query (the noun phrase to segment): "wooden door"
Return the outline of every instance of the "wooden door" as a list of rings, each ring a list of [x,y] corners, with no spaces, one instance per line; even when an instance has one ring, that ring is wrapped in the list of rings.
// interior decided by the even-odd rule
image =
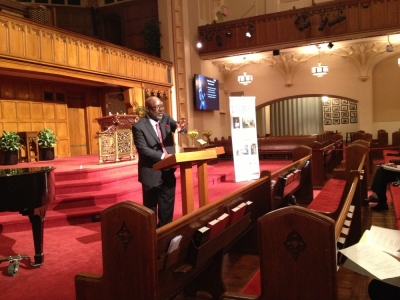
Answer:
[[[69,125],[70,143],[70,150],[71,156],[82,155],[88,154],[87,143],[86,123],[85,104],[85,94],[82,92],[67,92],[68,110]]]

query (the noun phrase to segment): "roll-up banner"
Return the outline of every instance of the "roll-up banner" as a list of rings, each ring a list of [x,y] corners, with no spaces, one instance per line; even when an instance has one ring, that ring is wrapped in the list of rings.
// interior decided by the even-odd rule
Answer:
[[[235,178],[235,182],[257,179],[260,177],[260,172],[258,150],[255,103],[255,97],[229,97],[230,103],[231,136],[234,161]]]

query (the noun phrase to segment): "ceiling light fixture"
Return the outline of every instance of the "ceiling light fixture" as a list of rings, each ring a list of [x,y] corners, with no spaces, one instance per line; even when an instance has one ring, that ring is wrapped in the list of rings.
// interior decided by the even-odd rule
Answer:
[[[243,85],[247,85],[251,83],[252,83],[253,79],[253,76],[251,75],[247,75],[245,71],[243,75],[238,76],[238,82]],[[243,61],[244,59],[244,64],[242,65],[245,65],[245,59],[246,59],[244,56]]]
[[[318,66],[316,66],[311,68],[312,75],[318,77],[322,77],[327,74],[328,74],[329,69],[328,66],[322,66],[320,62],[320,46],[317,46],[318,50],[318,55],[319,59]]]

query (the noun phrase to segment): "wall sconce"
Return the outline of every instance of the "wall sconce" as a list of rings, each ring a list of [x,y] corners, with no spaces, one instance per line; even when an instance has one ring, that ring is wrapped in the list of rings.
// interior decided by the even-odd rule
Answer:
[[[251,37],[253,33],[254,28],[253,27],[252,25],[248,25],[248,28],[246,33],[246,37],[251,38]]]

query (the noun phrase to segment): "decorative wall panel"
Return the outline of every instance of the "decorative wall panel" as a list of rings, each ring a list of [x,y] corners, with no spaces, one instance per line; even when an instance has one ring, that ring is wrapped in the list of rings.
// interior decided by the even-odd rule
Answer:
[[[17,118],[21,120],[27,119],[31,119],[31,110],[30,103],[28,102],[17,102]]]
[[[47,119],[54,119],[55,117],[55,105],[53,104],[45,104],[47,103],[43,104],[44,115],[46,118]]]
[[[54,62],[58,64],[66,64],[67,62],[66,58],[67,44],[66,38],[64,36],[57,34],[55,35],[54,44]]]
[[[1,101],[2,108],[3,112],[3,118],[6,119],[16,119],[17,117],[17,110],[16,105],[18,104],[13,102],[7,101]]]
[[[41,120],[45,119],[44,118],[43,111],[43,104],[41,103],[32,103],[31,106],[31,113],[32,119]]]
[[[22,48],[26,50],[26,56],[28,59],[32,59],[37,60],[41,59],[39,50],[40,48],[40,31],[35,28],[29,27],[28,25],[27,29],[26,40],[26,44],[31,45],[28,47],[24,47]]]

